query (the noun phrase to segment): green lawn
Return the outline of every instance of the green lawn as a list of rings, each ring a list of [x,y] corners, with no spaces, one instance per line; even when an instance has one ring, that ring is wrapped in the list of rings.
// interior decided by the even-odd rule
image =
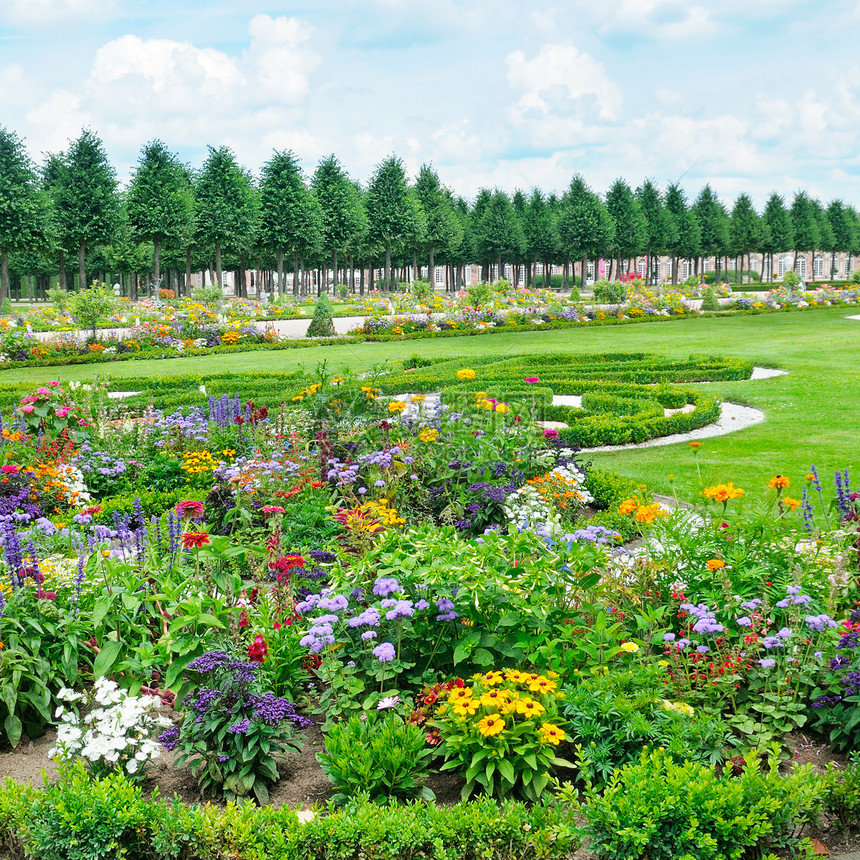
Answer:
[[[698,455],[703,481],[733,480],[754,496],[760,494],[769,477],[781,472],[793,479],[789,494],[799,496],[803,476],[813,462],[823,477],[829,480],[836,468],[853,470],[860,456],[860,321],[845,319],[850,309],[832,308],[815,311],[673,321],[664,323],[501,334],[377,344],[364,343],[327,347],[155,361],[130,361],[119,364],[6,371],[0,374],[0,383],[84,380],[100,376],[135,376],[254,371],[284,372],[296,369],[301,364],[310,369],[325,358],[332,372],[347,366],[358,373],[386,360],[398,360],[415,353],[430,356],[510,355],[534,352],[604,352],[649,351],[676,357],[694,354],[716,354],[746,358],[760,365],[787,369],[790,375],[767,380],[711,384],[708,388],[721,397],[753,405],[765,411],[766,422],[733,435],[704,440]],[[641,450],[588,455],[596,465],[608,467],[646,482],[655,489],[689,497],[701,487],[690,448],[683,444]]]

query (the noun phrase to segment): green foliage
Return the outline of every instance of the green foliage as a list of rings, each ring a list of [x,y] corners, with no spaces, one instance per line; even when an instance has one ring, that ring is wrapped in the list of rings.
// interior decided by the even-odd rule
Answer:
[[[335,332],[332,317],[332,307],[327,295],[324,292],[319,298],[316,304],[313,317],[309,325],[306,335],[308,337],[329,337],[334,336]]]
[[[827,765],[827,771],[821,781],[821,792],[823,809],[835,817],[843,829],[856,828],[860,823],[860,756],[855,752],[846,768],[838,768],[831,761]]]
[[[802,784],[811,780],[810,768],[800,769],[786,779],[779,774],[777,760],[772,757],[762,772],[756,752],[748,755],[742,775],[738,779],[719,778],[714,768],[688,761],[677,762],[664,752],[655,750],[641,755],[639,762],[628,765],[615,772],[602,795],[589,786],[582,812],[586,820],[585,833],[589,838],[591,849],[603,860],[626,860],[647,855],[651,860],[737,860],[750,856],[762,857],[765,852],[798,845],[792,830],[807,814],[814,801]]]
[[[89,288],[79,290],[68,295],[66,303],[68,310],[82,328],[89,328],[94,339],[98,325],[106,321],[115,313],[118,303],[113,291],[107,284],[93,282]]]
[[[59,312],[64,312],[66,309],[69,296],[68,291],[59,286],[49,288],[46,294],[47,300],[57,308]]]
[[[98,781],[91,779],[79,762],[54,784],[48,786],[35,800],[32,818],[28,821],[26,842],[33,855],[46,860],[98,860],[102,858],[126,857],[130,860],[144,860],[149,857],[149,807],[140,787],[129,782],[120,772]]]
[[[396,713],[381,714],[371,711],[332,726],[324,742],[326,752],[316,754],[322,768],[337,790],[333,800],[338,803],[356,799],[365,794],[370,799],[378,802],[387,799],[403,800],[415,797],[434,800],[434,793],[419,782],[426,776],[433,750],[425,744],[425,732],[418,726],[407,723]]]
[[[602,304],[621,304],[626,300],[627,294],[627,285],[621,282],[609,282],[606,278],[601,278],[593,285],[594,298],[595,302]]]
[[[630,668],[614,669],[606,674],[598,673],[566,688],[561,710],[568,723],[568,731],[580,752],[579,762],[586,780],[598,786],[605,784],[615,769],[637,761],[644,748],[662,748],[678,760],[686,758],[706,765],[722,763],[727,731],[719,718],[701,710],[690,714],[683,708],[673,710],[665,700],[655,697],[654,690],[660,688],[663,672],[654,664],[634,664]]]
[[[594,506],[600,509],[614,509],[622,500],[636,495],[640,490],[639,484],[633,480],[608,470],[598,469],[592,469],[587,472],[585,486],[592,496]]]
[[[712,312],[720,310],[720,304],[712,288],[708,288],[705,292],[703,297],[701,309],[704,311],[708,311]]]
[[[417,803],[383,806],[360,799],[346,810],[306,812],[301,820],[290,806],[257,808],[251,804],[188,807],[177,801],[143,798],[139,789],[118,777],[94,782],[79,772],[41,792],[8,781],[0,790],[0,836],[16,858],[27,854],[48,860],[96,860],[121,856],[133,860],[230,857],[234,860],[346,860],[360,856],[382,860],[566,860],[579,846],[569,807],[561,803],[530,806],[510,801],[500,803],[487,799],[446,807]]]
[[[112,525],[114,512],[124,515],[132,515],[136,513],[138,503],[146,516],[159,515],[173,507],[180,501],[188,499],[202,500],[205,496],[205,492],[197,489],[185,486],[181,486],[170,490],[162,489],[147,489],[142,487],[132,492],[117,495],[109,496],[99,500],[99,505],[103,510],[94,515],[94,522]]]
[[[793,270],[789,269],[783,274],[782,284],[789,288],[796,288],[801,282],[799,275]]]
[[[224,302],[224,294],[221,285],[214,285],[200,287],[193,289],[191,295],[193,300],[211,307],[218,307]]]

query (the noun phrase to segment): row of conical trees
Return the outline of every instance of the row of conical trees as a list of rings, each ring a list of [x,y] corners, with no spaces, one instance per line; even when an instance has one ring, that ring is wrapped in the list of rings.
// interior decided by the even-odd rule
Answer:
[[[539,264],[563,266],[564,278],[598,258],[611,260],[610,273],[621,272],[625,263],[638,257],[671,256],[676,274],[678,260],[702,260],[735,257],[742,269],[751,252],[772,258],[776,253],[816,251],[829,254],[834,265],[838,253],[855,253],[860,245],[860,219],[853,208],[837,199],[825,205],[800,190],[788,204],[775,192],[759,214],[747,194],[738,195],[730,212],[707,184],[691,204],[677,183],[662,190],[649,180],[634,190],[621,178],[603,195],[593,192],[578,173],[563,194],[482,189],[471,204],[442,184],[434,168],[425,164],[411,182],[399,157],[382,160],[365,187],[351,178],[334,155],[322,159],[308,182],[293,152],[274,152],[256,178],[241,166],[229,147],[210,148],[204,164],[196,170],[184,164],[158,139],[145,145],[128,186],[122,191],[99,136],[87,129],[63,153],[49,154],[37,168],[16,133],[0,126],[0,258],[2,299],[10,295],[10,276],[58,277],[62,286],[75,284],[66,266],[76,257],[78,286],[90,276],[143,275],[159,283],[166,271],[169,285],[188,284],[191,273],[209,269],[214,282],[221,283],[224,269],[236,271],[241,291],[246,269],[265,270],[283,291],[290,270],[295,291],[304,290],[307,271],[317,272],[316,284],[355,282],[356,267],[363,292],[365,270],[383,269],[383,289],[393,289],[398,278],[423,266],[445,266],[448,285],[462,284],[465,264],[482,264],[484,278],[510,264],[517,282],[524,267],[526,283],[533,284]]]

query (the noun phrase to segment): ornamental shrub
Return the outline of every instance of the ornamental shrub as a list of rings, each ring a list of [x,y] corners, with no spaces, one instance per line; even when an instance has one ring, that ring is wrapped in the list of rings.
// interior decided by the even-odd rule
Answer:
[[[712,287],[708,288],[704,294],[701,308],[703,311],[714,312],[720,310],[720,305]]]
[[[101,323],[108,321],[117,308],[117,301],[112,289],[102,283],[94,282],[89,288],[70,294],[67,300],[67,308],[81,327],[90,329],[92,338],[95,339],[97,326]]]
[[[748,856],[762,857],[769,851],[799,846],[793,829],[807,819],[816,802],[811,791],[806,790],[813,780],[810,766],[798,769],[786,779],[779,774],[777,755],[772,756],[763,770],[759,770],[759,754],[754,751],[748,755],[740,778],[728,778],[728,771],[722,779],[714,768],[690,761],[675,762],[665,751],[655,750],[642,753],[639,761],[615,771],[602,795],[589,785],[581,811],[586,820],[584,832],[590,839],[590,848],[603,860],[620,860],[646,856],[653,860],[739,860]]]
[[[313,317],[307,330],[306,337],[329,337],[334,336],[335,332],[332,317],[332,307],[328,296],[323,292],[319,297],[316,304]]]

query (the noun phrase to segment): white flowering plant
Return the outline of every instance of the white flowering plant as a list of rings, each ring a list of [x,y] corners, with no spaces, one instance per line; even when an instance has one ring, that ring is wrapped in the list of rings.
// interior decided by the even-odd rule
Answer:
[[[90,693],[82,693],[66,688],[60,690],[56,697],[67,704],[58,706],[55,716],[59,721],[56,743],[48,754],[62,764],[69,764],[80,758],[93,776],[102,777],[120,770],[129,778],[136,779],[142,778],[146,765],[160,755],[161,747],[152,735],[172,724],[170,720],[158,714],[160,699],[149,696],[131,696],[114,682],[105,678],[98,678]],[[91,708],[81,719],[78,704]]]

